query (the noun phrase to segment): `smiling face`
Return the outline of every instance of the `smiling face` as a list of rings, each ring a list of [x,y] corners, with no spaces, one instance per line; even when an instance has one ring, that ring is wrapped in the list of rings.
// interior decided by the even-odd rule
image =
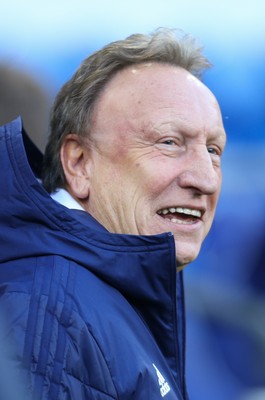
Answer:
[[[151,235],[166,232],[173,232],[175,241],[178,267],[182,267],[196,258],[202,243],[212,224],[221,185],[221,173],[220,160],[225,144],[225,134],[217,101],[211,92],[197,79],[184,69],[164,64],[155,63],[129,67],[119,72],[111,79],[98,99],[93,116],[91,147],[87,164],[89,173],[87,198],[79,199],[85,209],[111,232],[130,234]]]

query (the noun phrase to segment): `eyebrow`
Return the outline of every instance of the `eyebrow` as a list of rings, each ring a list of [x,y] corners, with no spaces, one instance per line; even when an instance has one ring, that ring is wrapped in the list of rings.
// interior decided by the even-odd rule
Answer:
[[[223,147],[225,147],[227,140],[227,135],[225,130],[223,129],[217,129],[219,130],[211,133],[209,133],[209,139],[212,140],[217,140],[222,143]]]

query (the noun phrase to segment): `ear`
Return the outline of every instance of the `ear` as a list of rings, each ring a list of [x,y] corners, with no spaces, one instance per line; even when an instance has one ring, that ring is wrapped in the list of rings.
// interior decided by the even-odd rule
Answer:
[[[84,199],[88,198],[89,194],[90,160],[89,155],[90,151],[89,146],[85,145],[83,140],[76,134],[70,134],[66,136],[66,137],[61,148],[60,157],[61,155],[61,161],[66,179],[69,192],[77,199]]]

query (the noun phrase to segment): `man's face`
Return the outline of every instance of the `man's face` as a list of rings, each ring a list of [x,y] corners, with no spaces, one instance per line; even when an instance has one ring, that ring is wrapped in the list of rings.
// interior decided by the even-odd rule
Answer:
[[[209,89],[184,69],[162,64],[155,63],[129,67],[113,77],[99,97],[93,116],[89,190],[89,197],[85,205],[86,210],[111,232],[129,234],[150,235],[173,231],[176,246],[177,262],[179,267],[186,265],[197,257],[202,243],[212,224],[221,185],[221,173],[220,160],[225,144],[225,134],[217,101]]]

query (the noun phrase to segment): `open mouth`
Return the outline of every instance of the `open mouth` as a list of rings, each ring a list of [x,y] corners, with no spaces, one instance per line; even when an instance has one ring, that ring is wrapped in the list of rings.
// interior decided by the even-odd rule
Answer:
[[[171,207],[169,208],[165,208],[158,211],[157,214],[161,216],[162,218],[170,220],[170,222],[178,224],[182,224],[189,225],[196,223],[199,220],[201,220],[202,214],[201,210],[188,208],[178,207]]]

